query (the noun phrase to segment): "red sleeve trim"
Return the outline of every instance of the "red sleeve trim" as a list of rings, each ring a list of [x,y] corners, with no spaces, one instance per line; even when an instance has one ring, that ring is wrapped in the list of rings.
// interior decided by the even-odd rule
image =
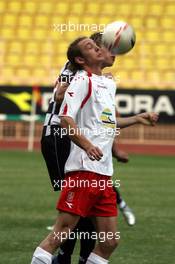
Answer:
[[[88,73],[88,78],[89,76],[88,80],[89,78],[88,89],[88,94],[87,95],[82,102],[81,107],[82,109],[85,104],[86,104],[92,93],[92,82],[90,78],[92,75],[89,71]]]

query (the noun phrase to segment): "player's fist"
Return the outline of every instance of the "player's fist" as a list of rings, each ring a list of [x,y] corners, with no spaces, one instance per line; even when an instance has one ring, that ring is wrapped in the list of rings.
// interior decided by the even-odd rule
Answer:
[[[97,147],[93,145],[89,146],[89,147],[86,151],[87,154],[90,159],[94,161],[95,160],[99,161],[102,157],[103,155],[102,151]]]
[[[129,160],[129,158],[128,153],[127,153],[124,151],[118,149],[115,154],[115,156],[118,161],[123,163],[127,163]]]
[[[157,113],[151,112],[147,112],[139,114],[136,116],[138,123],[140,123],[144,125],[149,125],[154,126],[158,120],[159,116]]]

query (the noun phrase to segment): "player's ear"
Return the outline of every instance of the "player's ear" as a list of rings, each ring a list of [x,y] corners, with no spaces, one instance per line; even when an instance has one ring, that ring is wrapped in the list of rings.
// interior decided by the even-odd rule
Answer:
[[[83,65],[85,62],[84,58],[79,56],[75,57],[75,62],[80,65]]]

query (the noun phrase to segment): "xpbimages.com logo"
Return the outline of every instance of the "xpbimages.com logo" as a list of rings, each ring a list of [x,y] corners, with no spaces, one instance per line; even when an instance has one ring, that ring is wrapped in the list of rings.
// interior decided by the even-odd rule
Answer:
[[[80,31],[98,32],[102,32],[103,33],[105,29],[106,24],[86,24],[80,23],[82,24],[77,23],[73,23],[70,21],[66,22],[68,23],[55,23],[53,24],[53,28],[55,32],[60,32],[62,35],[65,32],[69,31],[70,32],[75,31],[79,32]]]
[[[120,186],[120,180],[117,179],[113,180],[109,178],[108,180],[99,179],[98,181],[94,179],[90,180],[87,179],[85,180],[77,177],[76,179],[71,179],[71,177],[69,177],[60,181],[58,181],[54,180],[54,188],[56,187],[62,190],[62,189],[67,187],[72,188],[76,188],[74,187],[81,188],[98,188],[101,190],[105,190],[106,188],[110,188],[114,187],[115,188],[119,188]]]
[[[75,129],[70,127],[68,129],[64,128],[57,128],[59,129],[54,128],[54,136],[60,136],[58,137],[63,138],[65,136],[83,135],[87,136],[89,135],[98,136],[102,138],[106,137],[107,136],[111,137],[115,136],[119,136],[120,134],[120,128],[105,128],[107,127],[95,128],[91,129],[91,130],[87,128],[79,128]]]
[[[69,228],[68,232],[57,232],[59,233],[53,232],[55,241],[56,239],[62,242],[68,239],[72,240],[77,239],[83,239],[83,240],[87,239],[91,240],[89,239],[99,240],[101,242],[105,242],[107,240],[114,240],[112,239],[119,240],[120,238],[120,232],[114,232],[116,233],[110,232],[100,232],[98,233],[94,231],[90,233],[88,232],[84,232],[76,230],[76,232],[72,231],[71,232]]]

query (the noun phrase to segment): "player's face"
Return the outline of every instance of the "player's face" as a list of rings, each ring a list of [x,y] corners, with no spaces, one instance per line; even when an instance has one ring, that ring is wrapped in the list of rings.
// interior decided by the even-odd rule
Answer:
[[[115,56],[111,54],[111,53],[106,47],[102,46],[101,47],[101,51],[104,57],[104,60],[102,64],[102,68],[109,67],[110,67],[114,64],[115,60]]]
[[[101,64],[104,60],[104,56],[102,50],[96,45],[94,41],[88,38],[84,39],[78,44],[80,48],[82,54],[86,64],[90,66],[93,65],[97,64]]]

